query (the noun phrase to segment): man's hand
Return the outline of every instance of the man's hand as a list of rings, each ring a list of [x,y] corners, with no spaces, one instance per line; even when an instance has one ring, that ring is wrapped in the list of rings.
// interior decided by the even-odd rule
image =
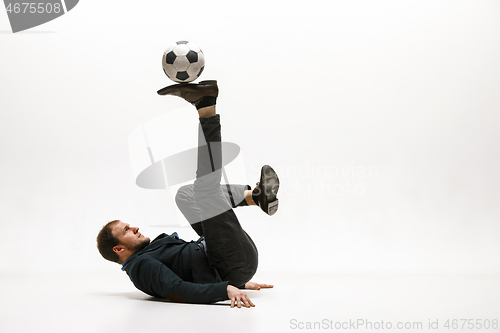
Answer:
[[[261,284],[250,281],[245,284],[245,289],[259,290],[262,288],[272,288],[275,286],[266,284]]]
[[[241,308],[241,303],[242,303],[248,308],[256,306],[251,302],[251,301],[246,294],[239,289],[231,285],[227,285],[227,291],[228,297],[231,301],[231,308],[234,308],[235,304],[236,304],[238,308]]]

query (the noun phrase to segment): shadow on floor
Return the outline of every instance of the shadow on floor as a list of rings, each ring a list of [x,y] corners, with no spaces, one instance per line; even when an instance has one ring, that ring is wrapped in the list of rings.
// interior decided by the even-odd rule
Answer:
[[[203,305],[230,306],[230,303],[222,303],[200,304],[183,303],[175,302],[167,299],[149,296],[138,292],[95,292],[90,295],[100,296],[113,297],[128,298],[127,299],[144,301],[155,302],[170,303],[175,304],[198,305]]]

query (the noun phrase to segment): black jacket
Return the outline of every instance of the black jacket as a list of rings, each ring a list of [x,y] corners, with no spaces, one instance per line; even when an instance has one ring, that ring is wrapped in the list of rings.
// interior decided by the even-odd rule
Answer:
[[[161,234],[142,250],[135,253],[125,260],[122,267],[138,289],[152,296],[164,298],[179,302],[200,303],[211,303],[228,299],[227,294],[228,281],[221,281],[217,271],[209,266],[208,259],[205,253],[198,243],[193,241],[187,242],[178,238],[176,233],[171,235]]]

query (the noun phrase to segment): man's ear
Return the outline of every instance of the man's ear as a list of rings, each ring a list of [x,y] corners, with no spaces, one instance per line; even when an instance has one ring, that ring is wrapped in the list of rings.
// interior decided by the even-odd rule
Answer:
[[[123,253],[121,252],[125,251],[125,248],[123,246],[119,245],[113,247],[113,251],[118,254]]]

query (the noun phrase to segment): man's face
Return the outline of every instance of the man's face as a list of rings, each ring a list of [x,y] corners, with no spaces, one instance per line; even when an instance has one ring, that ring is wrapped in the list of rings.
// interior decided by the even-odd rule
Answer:
[[[133,253],[142,249],[147,246],[150,242],[150,238],[146,237],[140,233],[138,227],[130,227],[130,225],[121,221],[117,222],[112,230],[112,234],[119,240],[119,244],[129,250]]]

